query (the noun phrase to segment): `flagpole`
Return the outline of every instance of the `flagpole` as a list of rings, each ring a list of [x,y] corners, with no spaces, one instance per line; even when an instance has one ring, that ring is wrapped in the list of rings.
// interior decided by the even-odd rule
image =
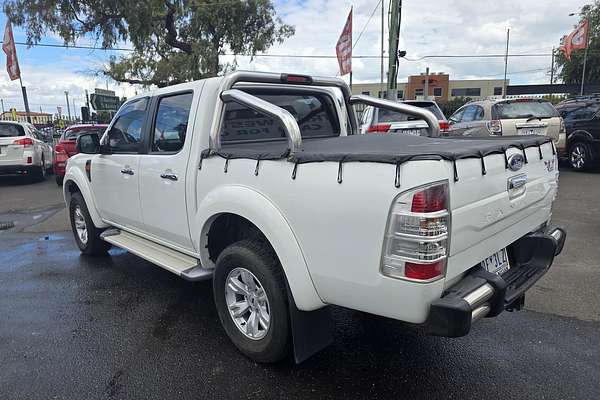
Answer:
[[[28,101],[26,89],[23,85],[21,75],[19,72],[19,79],[23,97],[24,105],[26,113],[27,120],[30,124],[32,122],[31,119],[30,111]]]
[[[584,54],[584,58],[582,76],[581,86],[580,91],[580,95],[583,96],[584,94],[584,86],[586,71],[586,67],[588,50],[589,46],[590,30],[590,22],[588,18],[588,23],[586,35],[586,45]]]

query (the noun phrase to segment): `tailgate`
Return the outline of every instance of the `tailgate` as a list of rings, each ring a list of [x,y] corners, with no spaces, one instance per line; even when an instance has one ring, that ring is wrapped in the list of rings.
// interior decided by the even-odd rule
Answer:
[[[6,165],[19,164],[23,163],[23,154],[24,148],[22,145],[18,145],[14,144],[15,140],[21,139],[24,137],[0,137],[0,164]]]
[[[394,122],[390,124],[389,133],[394,134],[406,134],[420,136],[428,136],[428,126],[425,121],[416,120],[416,121]]]
[[[551,143],[546,143],[539,147],[530,147],[525,150],[528,162],[516,171],[506,168],[505,158],[501,153],[484,157],[485,176],[483,172],[481,159],[477,158],[458,160],[456,164],[459,180],[451,186],[451,214],[450,257],[448,261],[447,278],[451,279],[535,229],[548,220],[551,214],[551,206],[557,192],[558,170],[557,160],[553,152]],[[509,158],[514,154],[524,154],[520,149],[510,148],[506,153]]]

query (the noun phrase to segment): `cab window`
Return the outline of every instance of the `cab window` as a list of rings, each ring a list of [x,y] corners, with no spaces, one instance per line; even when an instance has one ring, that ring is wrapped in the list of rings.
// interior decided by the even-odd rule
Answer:
[[[152,145],[152,152],[167,153],[178,152],[184,145],[193,95],[193,93],[185,93],[161,98],[159,102],[154,125]]]
[[[140,148],[142,136],[142,130],[148,101],[146,97],[132,102],[125,105],[120,111],[115,122],[107,133],[107,138],[105,143],[109,146],[110,150],[117,153],[122,152],[127,153],[138,152]]]

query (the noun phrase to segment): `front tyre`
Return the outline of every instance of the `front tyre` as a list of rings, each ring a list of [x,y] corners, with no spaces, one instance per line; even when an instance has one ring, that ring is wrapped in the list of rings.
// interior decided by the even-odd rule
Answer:
[[[71,225],[75,240],[82,254],[92,256],[105,255],[111,245],[100,238],[101,230],[95,227],[89,213],[88,209],[82,196],[80,193],[74,193],[71,198],[69,205],[69,212]]]
[[[290,328],[287,298],[283,273],[277,257],[267,242],[253,239],[239,241],[227,247],[218,257],[213,282],[214,299],[221,323],[230,339],[241,352],[256,362],[266,363],[277,362],[289,355]]]

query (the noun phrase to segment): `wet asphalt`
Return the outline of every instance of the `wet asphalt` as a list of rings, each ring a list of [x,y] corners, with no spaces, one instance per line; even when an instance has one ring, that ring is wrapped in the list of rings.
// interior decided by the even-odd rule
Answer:
[[[20,228],[0,233],[0,399],[260,399],[271,398],[352,399],[373,398],[442,399],[596,399],[600,398],[600,326],[594,284],[600,274],[596,268],[582,268],[587,259],[595,257],[598,246],[573,244],[578,253],[556,261],[556,272],[537,284],[545,289],[532,292],[532,309],[480,321],[467,337],[452,339],[429,337],[398,322],[341,308],[334,308],[335,340],[332,345],[299,366],[289,360],[270,366],[256,364],[243,357],[230,343],[220,325],[213,303],[211,282],[189,283],[123,250],[111,249],[109,257],[91,258],[81,257],[60,212],[40,217],[41,232],[32,231],[28,219],[33,212],[16,208],[0,211],[0,218],[9,215],[26,222]],[[580,215],[568,209],[578,194],[564,195],[564,208],[557,207],[555,214],[582,232],[575,240],[584,238],[597,224],[589,214]],[[599,175],[561,175],[561,190],[581,187],[581,181],[597,182]],[[567,295],[574,283],[567,280],[569,268],[578,268],[578,262],[583,266],[570,280],[584,279],[579,293]],[[0,198],[15,186],[0,183]],[[40,190],[54,191],[50,185],[40,183]],[[50,202],[46,210],[55,210],[56,205]],[[598,198],[591,192],[589,202]]]

